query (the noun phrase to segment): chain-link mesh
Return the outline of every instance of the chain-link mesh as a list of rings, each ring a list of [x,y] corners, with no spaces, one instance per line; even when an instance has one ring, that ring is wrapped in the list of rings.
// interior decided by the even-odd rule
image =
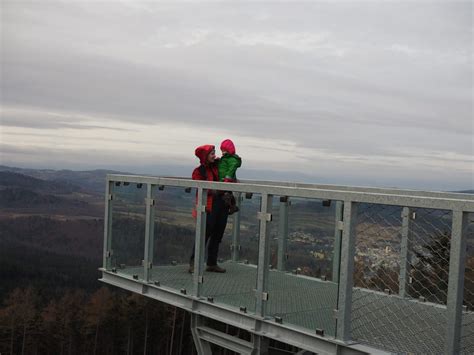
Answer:
[[[474,353],[474,213],[469,213],[467,218],[466,239],[466,260],[464,286],[463,309],[462,320],[461,343],[461,352],[464,354],[470,354]]]
[[[409,280],[408,295],[414,298],[421,298],[429,302],[446,305],[449,274],[450,240],[451,236],[452,215],[451,211],[424,209],[412,209],[410,214],[409,241],[409,260],[410,276]]]
[[[337,284],[332,282],[333,278],[333,269],[335,225],[335,209],[336,201],[324,201],[315,199],[295,198],[287,198],[283,196],[274,199],[272,213],[274,217],[270,224],[271,250],[270,268],[274,269],[268,273],[269,285],[269,300],[267,304],[266,314],[285,324],[308,330],[314,332],[318,330],[329,336],[335,336],[335,325],[334,310],[337,306]]]
[[[314,199],[292,198],[289,208],[288,227],[286,270],[292,272],[302,275],[328,280],[332,280],[333,268],[334,235],[335,227],[335,202],[324,201]]]
[[[392,351],[414,353],[442,353],[444,349],[447,319],[446,313],[452,212],[428,209],[411,209],[395,206],[368,204],[359,204],[356,224],[356,246],[352,316],[352,329],[353,339]]]

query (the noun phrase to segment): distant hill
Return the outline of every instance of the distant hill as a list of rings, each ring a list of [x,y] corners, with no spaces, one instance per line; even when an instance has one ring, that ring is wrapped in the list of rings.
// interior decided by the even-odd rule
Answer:
[[[54,183],[64,187],[69,186],[73,189],[79,187],[94,192],[103,192],[105,188],[105,178],[107,174],[128,174],[126,173],[109,170],[74,171],[70,170],[35,169],[25,169],[0,165],[0,172],[15,173],[49,182],[54,182]],[[28,186],[20,186],[24,188]]]
[[[42,179],[11,171],[0,171],[0,187],[4,187],[26,189],[51,193],[67,194],[83,190],[80,186],[70,182],[66,181],[51,180],[47,181]]]
[[[6,188],[4,189],[0,189],[0,208],[16,208],[27,209],[29,208],[44,209],[44,212],[52,212],[56,210],[63,212],[68,209],[73,208],[77,214],[77,208],[83,209],[85,213],[90,206],[87,202],[74,199],[65,198],[49,194],[41,194],[28,189],[20,188]]]
[[[0,215],[11,214],[24,214],[84,216],[101,216],[103,212],[101,194],[97,192],[93,192],[70,181],[46,180],[10,171],[0,171]]]
[[[474,190],[463,190],[461,191],[455,191],[453,192],[461,193],[470,194],[474,194]]]

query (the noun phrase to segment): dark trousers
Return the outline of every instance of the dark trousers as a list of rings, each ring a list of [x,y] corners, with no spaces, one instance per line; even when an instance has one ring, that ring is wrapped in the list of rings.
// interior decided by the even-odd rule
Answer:
[[[228,212],[228,206],[227,208],[223,199],[222,200],[222,195],[216,194],[218,195],[214,195],[212,210],[206,217],[206,234],[205,238],[207,247],[207,266],[213,266],[217,265],[219,247],[227,224]],[[190,263],[193,264],[195,252],[195,247],[194,245]]]

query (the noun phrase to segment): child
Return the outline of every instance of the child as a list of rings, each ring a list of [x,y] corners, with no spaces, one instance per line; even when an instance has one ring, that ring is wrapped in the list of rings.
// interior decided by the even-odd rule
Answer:
[[[236,171],[241,165],[241,159],[236,153],[235,144],[229,139],[225,139],[221,144],[220,148],[222,152],[222,156],[218,163],[219,181],[228,182],[237,182]],[[239,210],[236,204],[234,196],[231,192],[226,192],[223,197],[227,207],[229,208],[229,215]]]

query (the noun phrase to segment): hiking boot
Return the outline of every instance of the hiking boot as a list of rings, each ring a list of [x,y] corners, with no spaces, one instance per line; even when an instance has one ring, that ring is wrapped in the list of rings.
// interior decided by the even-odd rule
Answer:
[[[207,266],[206,271],[211,272],[221,273],[225,273],[226,271],[226,269],[222,268],[217,265],[213,265],[211,266]]]
[[[190,274],[194,273],[194,265],[190,265],[188,269],[188,273],[192,273]]]

